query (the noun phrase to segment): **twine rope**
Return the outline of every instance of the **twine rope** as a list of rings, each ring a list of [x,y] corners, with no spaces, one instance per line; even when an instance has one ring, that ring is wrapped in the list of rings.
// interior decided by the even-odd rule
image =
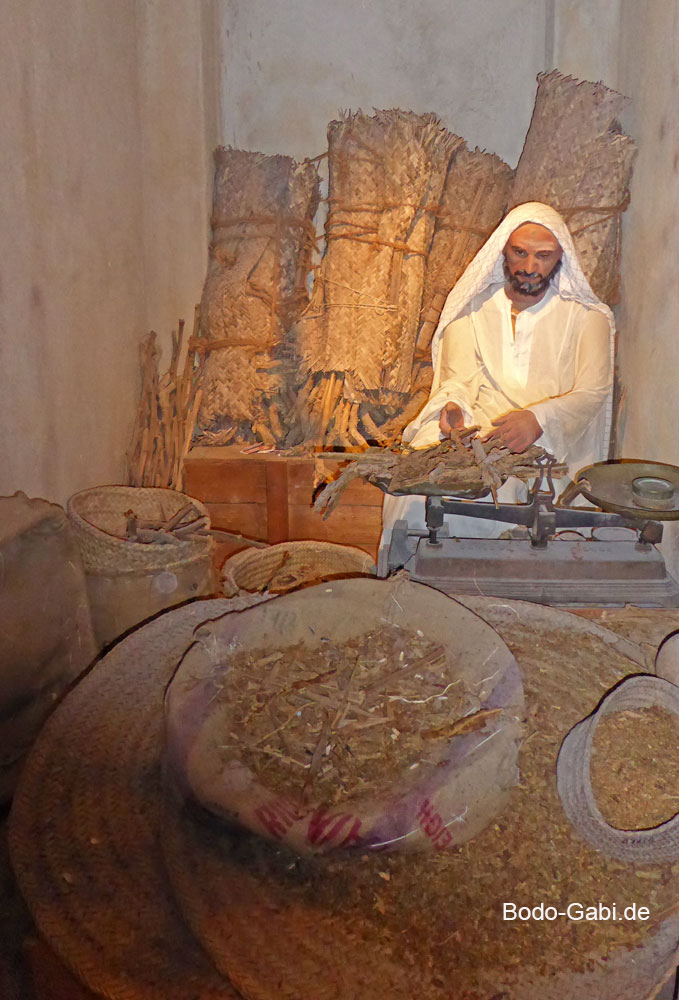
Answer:
[[[579,214],[590,213],[602,216],[576,229],[570,229],[571,235],[576,236],[597,225],[602,224],[624,213],[628,207],[630,202],[630,191],[628,187],[625,191],[621,200],[618,204],[610,206],[573,206],[557,210],[567,222],[573,216]]]

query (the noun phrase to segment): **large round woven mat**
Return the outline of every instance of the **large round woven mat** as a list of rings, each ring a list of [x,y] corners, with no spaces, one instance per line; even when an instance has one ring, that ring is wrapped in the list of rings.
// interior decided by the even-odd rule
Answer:
[[[168,612],[123,640],[77,685],[45,726],[26,764],[15,799],[10,824],[10,851],[17,879],[38,928],[67,966],[95,993],[116,1000],[210,1000],[236,998],[232,985],[219,975],[183,923],[171,895],[159,848],[162,700],[165,686],[198,625],[230,609],[230,601],[211,599]]]
[[[166,792],[161,840],[166,866],[185,917],[217,967],[250,1000],[344,1000],[373,996],[386,1000],[411,1000],[415,997],[437,1000],[451,1000],[461,995],[448,975],[445,979],[434,963],[428,969],[408,963],[377,915],[335,913],[314,898],[313,879],[320,877],[314,861],[298,858],[282,849],[263,848],[257,838],[231,833],[193,807],[178,804],[173,792]],[[643,947],[613,949],[582,972],[566,970],[543,976],[538,969],[520,968],[508,973],[507,982],[483,986],[483,1000],[575,1000],[596,996],[598,1000],[639,1000],[653,997],[676,966],[679,937],[679,916],[672,914],[655,927]],[[520,602],[464,597],[463,602],[497,629],[521,664],[523,656],[540,656],[540,649],[559,629],[594,637],[618,655],[622,674],[644,671],[645,656],[633,643],[565,612]],[[423,934],[429,921],[445,920],[445,913],[423,913]],[[300,884],[313,886],[301,904],[293,889]]]

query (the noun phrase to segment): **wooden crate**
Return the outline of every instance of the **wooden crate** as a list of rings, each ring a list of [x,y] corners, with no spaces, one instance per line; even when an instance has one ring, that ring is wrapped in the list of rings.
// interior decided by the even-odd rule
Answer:
[[[193,448],[185,461],[184,492],[204,502],[210,513],[212,527],[271,544],[291,540],[314,539],[356,546],[376,559],[381,529],[381,513],[383,494],[375,487],[357,480],[347,486],[334,513],[325,521],[312,507],[314,480],[314,460],[309,458],[284,457],[275,453],[247,455],[242,452],[242,446]],[[243,547],[235,542],[223,546],[222,557]],[[326,464],[331,471],[337,463],[327,460]]]

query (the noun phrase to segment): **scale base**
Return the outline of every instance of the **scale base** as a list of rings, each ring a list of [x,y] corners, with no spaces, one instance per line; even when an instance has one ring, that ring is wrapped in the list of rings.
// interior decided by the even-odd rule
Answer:
[[[640,607],[679,608],[679,585],[667,572],[663,558],[655,547],[624,541],[575,541],[551,540],[545,548],[534,548],[528,540],[471,539],[444,538],[434,544],[422,537],[404,566],[413,581],[427,584],[448,594],[469,594],[519,599],[541,604],[575,607],[619,607],[628,604]]]

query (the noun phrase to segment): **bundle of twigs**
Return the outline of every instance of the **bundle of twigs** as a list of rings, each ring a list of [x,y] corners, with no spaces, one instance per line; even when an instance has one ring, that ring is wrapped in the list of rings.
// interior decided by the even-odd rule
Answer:
[[[170,519],[159,518],[152,519],[139,517],[132,508],[125,513],[126,521],[126,538],[131,541],[147,544],[170,544],[175,545],[182,541],[191,540],[197,536],[209,534],[209,518],[198,509],[193,501],[181,507]]]
[[[312,221],[319,202],[319,179],[316,165],[308,160],[298,165],[292,158],[220,148],[216,152],[212,226],[213,236],[201,306],[201,339],[193,346],[206,355],[203,399],[199,415],[199,427],[207,441],[262,441],[273,444],[282,442],[287,432],[288,412],[295,402],[293,387],[299,369],[287,333],[308,302],[306,279],[310,269],[315,233]]]
[[[405,448],[397,450],[370,448],[344,467],[339,476],[327,484],[317,497],[314,506],[326,518],[334,510],[344,489],[356,478],[369,482],[389,493],[425,493],[428,486],[433,485],[440,489],[455,491],[481,491],[488,487],[497,503],[496,490],[510,475],[526,481],[536,478],[540,470],[537,463],[547,455],[543,449],[533,446],[523,453],[513,454],[506,448],[491,447],[487,452],[476,433],[479,428],[467,428],[463,431],[453,431],[450,439],[430,448],[414,450]],[[566,471],[563,465],[551,465],[551,475],[561,475]]]
[[[510,199],[510,206],[533,200],[549,203],[564,216],[572,233],[580,262],[594,292],[604,301],[613,305],[618,299],[622,214],[628,205],[628,190],[636,148],[632,139],[621,132],[617,118],[629,99],[599,83],[580,81],[554,71],[538,75],[538,88],[533,116],[517,168]]]
[[[309,376],[301,391],[300,413],[307,439],[318,443],[365,446],[366,439],[381,440],[374,431],[387,415],[379,407],[395,405],[402,410],[412,386],[412,370],[426,262],[449,160],[460,139],[441,128],[435,116],[392,110],[369,117],[358,111],[329,124],[329,210],[326,225],[326,250],[314,286],[311,302],[297,326],[298,346]]]
[[[177,372],[183,345],[184,320],[180,320],[177,333],[172,333],[172,353],[168,371],[161,378],[158,369],[159,352],[155,332],[151,332],[141,345],[141,363],[142,389],[131,443],[127,456],[128,484],[133,486],[166,487],[182,490],[184,460],[190,447],[201,397],[202,365],[190,343],[186,353],[182,373]],[[191,343],[195,342],[199,321],[198,306],[194,318],[194,333]]]

